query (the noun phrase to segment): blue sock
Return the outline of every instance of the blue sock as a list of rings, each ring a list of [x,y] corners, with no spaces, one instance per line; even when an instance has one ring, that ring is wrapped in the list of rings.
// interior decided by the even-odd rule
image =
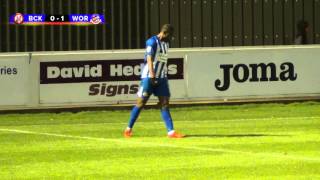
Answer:
[[[131,113],[128,126],[129,128],[133,128],[133,126],[140,113],[141,110],[142,109],[136,106],[134,106],[131,112]]]
[[[169,132],[173,130],[173,124],[170,112],[168,108],[162,108],[161,110],[161,114],[164,121],[167,129],[168,131]]]

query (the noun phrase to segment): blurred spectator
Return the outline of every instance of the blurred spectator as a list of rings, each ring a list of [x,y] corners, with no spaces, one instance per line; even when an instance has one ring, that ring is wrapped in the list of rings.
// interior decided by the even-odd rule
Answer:
[[[295,39],[295,43],[296,45],[303,44],[308,44],[307,35],[308,30],[309,26],[309,23],[307,21],[301,20],[297,23],[297,33]]]

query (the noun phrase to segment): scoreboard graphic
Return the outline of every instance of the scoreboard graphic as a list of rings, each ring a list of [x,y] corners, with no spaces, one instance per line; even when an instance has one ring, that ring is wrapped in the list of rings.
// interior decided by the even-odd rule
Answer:
[[[60,15],[56,15],[36,14],[27,14],[17,13],[11,16],[10,17],[10,24],[25,25],[95,25],[104,24],[105,22],[104,16],[100,14],[78,14]]]

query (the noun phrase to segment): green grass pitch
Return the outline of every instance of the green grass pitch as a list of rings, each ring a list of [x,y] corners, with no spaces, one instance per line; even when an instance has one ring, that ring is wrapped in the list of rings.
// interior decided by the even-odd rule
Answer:
[[[0,115],[0,179],[184,179],[291,179],[320,179],[320,102],[305,102],[303,103],[279,104],[256,104],[217,106],[204,106],[177,108],[172,108],[171,112],[174,120],[175,129],[189,136],[183,139],[167,139],[164,124],[160,118],[159,110],[155,109],[143,110],[134,128],[134,137],[127,139],[123,138],[122,133],[126,126],[130,111],[126,110],[110,111],[94,111],[74,113],[61,113],[13,114]]]

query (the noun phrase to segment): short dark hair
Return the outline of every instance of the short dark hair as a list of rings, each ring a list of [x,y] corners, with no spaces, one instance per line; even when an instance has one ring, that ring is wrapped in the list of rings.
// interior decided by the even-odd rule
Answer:
[[[161,32],[168,34],[169,32],[169,34],[173,34],[174,30],[173,26],[170,24],[164,24],[161,29]]]

